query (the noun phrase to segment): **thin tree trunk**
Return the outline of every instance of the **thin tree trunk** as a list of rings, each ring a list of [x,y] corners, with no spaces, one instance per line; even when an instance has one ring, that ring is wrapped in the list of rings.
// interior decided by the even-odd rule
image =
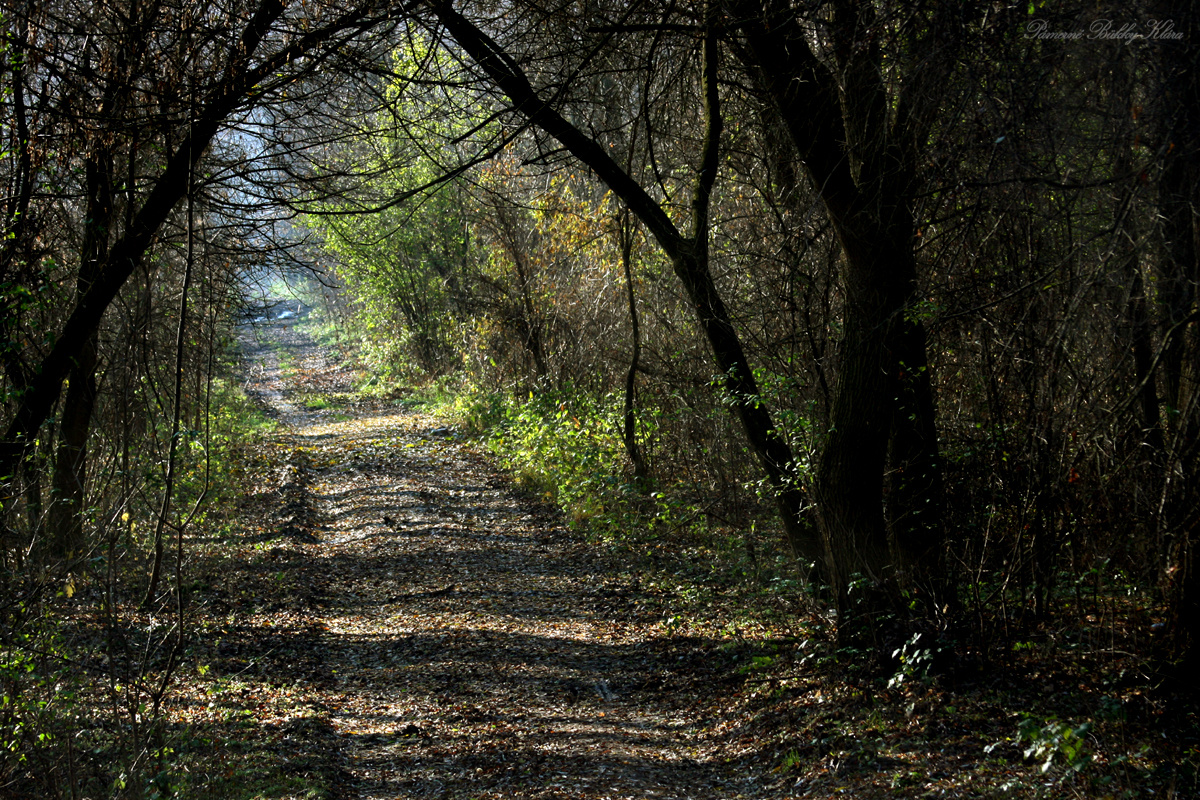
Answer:
[[[628,301],[632,341],[630,362],[626,377],[623,410],[623,440],[627,456],[633,468],[635,486],[639,491],[644,489],[647,481],[647,469],[638,444],[636,426],[636,378],[639,367],[641,342],[639,320],[632,270],[633,250],[636,232],[627,212],[623,212],[618,221],[618,233]]]
[[[16,149],[16,167],[11,176],[11,185],[5,230],[9,233],[0,245],[0,283],[7,281],[9,271],[15,260],[14,256],[27,245],[26,236],[29,206],[32,198],[32,162],[25,95],[24,61],[29,29],[28,18],[24,13],[17,18],[17,30],[14,36],[8,37],[10,51],[8,55],[11,66],[11,103],[13,111],[14,139],[11,146]]]
[[[194,251],[193,184],[194,170],[189,172],[186,210],[187,222],[187,234],[184,273],[180,299],[175,354],[171,435],[168,447],[168,454],[162,502],[157,517],[154,534],[154,555],[149,583],[141,605],[148,607],[156,596],[160,578],[164,553],[164,532],[171,509],[175,480],[182,411],[182,393],[189,292],[193,273]],[[179,530],[180,548],[182,548],[182,530]],[[178,556],[182,560],[182,549]]]

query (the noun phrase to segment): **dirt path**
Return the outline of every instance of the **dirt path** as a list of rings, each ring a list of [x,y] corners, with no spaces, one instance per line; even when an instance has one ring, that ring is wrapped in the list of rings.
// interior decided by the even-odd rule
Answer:
[[[265,585],[279,585],[221,638],[215,654],[246,662],[246,670],[290,691],[287,708],[278,708],[278,747],[289,751],[291,768],[325,782],[333,795],[350,798],[727,798],[761,794],[762,777],[725,766],[704,709],[709,692],[726,692],[730,674],[711,663],[712,642],[667,635],[654,591],[563,527],[552,512],[515,493],[506,477],[438,421],[394,402],[340,403],[355,375],[285,321],[260,326],[258,343],[249,349],[250,386],[278,415],[290,455],[273,492],[275,530],[266,530],[259,567]]]

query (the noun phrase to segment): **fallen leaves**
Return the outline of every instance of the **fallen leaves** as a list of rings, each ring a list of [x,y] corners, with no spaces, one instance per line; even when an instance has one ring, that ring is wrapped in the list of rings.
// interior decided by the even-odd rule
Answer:
[[[1034,771],[1031,766],[984,757],[983,746],[1003,736],[1006,714],[987,700],[945,702],[937,692],[895,696],[840,681],[816,667],[828,649],[798,634],[796,614],[749,606],[746,599],[665,569],[644,573],[630,559],[585,541],[548,510],[513,490],[509,480],[435,419],[379,401],[348,402],[336,396],[358,379],[292,330],[296,372],[262,371],[283,424],[257,471],[239,545],[210,553],[213,574],[201,601],[209,616],[191,656],[202,667],[176,693],[170,721],[223,736],[255,771],[240,776],[229,764],[203,771],[220,760],[197,743],[183,749],[183,762],[216,781],[213,796],[405,798],[736,798],[952,796],[996,793]],[[291,395],[324,402],[286,404]]]

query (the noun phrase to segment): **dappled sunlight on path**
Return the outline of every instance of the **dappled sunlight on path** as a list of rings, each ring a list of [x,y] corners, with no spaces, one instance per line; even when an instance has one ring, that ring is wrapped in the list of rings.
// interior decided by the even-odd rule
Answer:
[[[665,636],[651,593],[606,560],[606,555],[567,530],[555,514],[514,492],[506,477],[435,419],[387,401],[339,402],[336,393],[350,390],[351,373],[293,329],[274,331],[283,349],[262,345],[250,354],[259,361],[252,385],[284,424],[281,441],[290,450],[285,540],[271,551],[279,564],[302,562],[308,602],[304,630],[320,632],[296,663],[308,661],[312,696],[304,708],[316,708],[328,725],[342,796],[364,798],[696,798],[737,796],[756,782],[752,775],[729,773],[704,735],[704,692],[694,691],[696,677],[707,674],[703,654],[713,643]],[[686,671],[688,691],[672,691],[673,678]]]

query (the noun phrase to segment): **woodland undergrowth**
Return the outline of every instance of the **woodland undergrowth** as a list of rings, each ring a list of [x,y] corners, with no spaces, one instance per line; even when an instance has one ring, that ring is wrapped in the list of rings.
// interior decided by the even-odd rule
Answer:
[[[178,510],[172,519],[167,571],[169,581],[160,594],[147,599],[159,476],[154,469],[122,476],[133,486],[118,507],[91,509],[89,523],[105,533],[94,548],[65,564],[51,564],[40,570],[7,570],[0,615],[0,797],[174,797],[176,749],[180,731],[163,716],[164,705],[173,694],[181,671],[189,671],[188,652],[204,609],[193,604],[202,587],[195,579],[193,550],[229,536],[238,524],[237,511],[254,444],[271,424],[233,383],[218,380],[212,389],[209,420],[184,431],[177,485]],[[184,567],[178,568],[178,533],[184,534]]]

